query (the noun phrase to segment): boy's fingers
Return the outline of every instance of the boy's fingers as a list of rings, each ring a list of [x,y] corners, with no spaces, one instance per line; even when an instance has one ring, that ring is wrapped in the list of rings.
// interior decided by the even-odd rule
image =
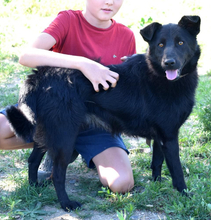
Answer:
[[[111,77],[110,78],[108,81],[111,83],[111,87],[113,87],[114,88],[117,84],[118,79]]]
[[[116,83],[112,83],[111,87],[113,88],[116,87],[117,83],[116,81]]]
[[[102,83],[102,85],[104,90],[108,90],[109,88],[109,84],[106,82]]]
[[[119,81],[119,74],[115,73],[117,72],[112,72],[112,70],[110,74],[107,78],[106,81],[105,80],[102,84],[104,88],[104,90],[107,90],[109,87],[108,81],[110,83],[112,88],[114,88],[117,84],[118,79]]]
[[[119,80],[119,74],[115,72],[114,73],[112,70],[110,75],[117,80]]]
[[[128,57],[127,56],[123,56],[122,58],[121,56],[121,61],[125,62],[126,61]]]
[[[117,85],[117,81],[119,80],[119,74],[115,72],[111,71],[109,71],[109,74],[104,79],[100,79],[102,80],[100,81],[95,80],[97,81],[93,82],[92,81],[94,89],[96,92],[99,92],[99,84],[101,84],[102,85],[104,90],[108,90],[111,85],[112,89],[113,88]],[[108,85],[110,84],[110,86]]]
[[[104,90],[108,90],[109,88],[109,84],[106,82],[102,83],[96,84],[98,83],[94,84],[93,83],[94,90],[97,92],[99,92],[99,84],[101,84]]]
[[[93,84],[94,90],[97,92],[99,92],[99,85],[97,84]]]

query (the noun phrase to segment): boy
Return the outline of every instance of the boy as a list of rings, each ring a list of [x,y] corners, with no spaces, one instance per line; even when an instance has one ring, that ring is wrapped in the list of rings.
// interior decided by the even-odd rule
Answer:
[[[73,11],[71,10],[60,12],[53,22],[34,41],[25,52],[21,55],[19,60],[20,64],[33,68],[37,66],[53,66],[77,69],[81,71],[91,82],[95,91],[99,92],[99,84],[101,84],[106,91],[109,87],[108,81],[114,88],[118,80],[118,74],[109,70],[105,65],[121,63],[121,57],[131,55],[136,53],[135,46],[135,39],[133,33],[126,27],[115,22],[112,18],[119,10],[124,0],[86,0],[86,7],[84,11]],[[128,156],[128,152],[120,136],[113,137],[107,132],[94,128],[90,128],[79,133],[75,146],[76,150],[85,160],[90,168],[96,166],[100,180],[104,186],[107,186],[114,192],[124,193],[132,189],[134,182],[132,170]],[[33,147],[33,143],[25,143],[14,135],[10,128],[3,111],[0,115],[0,149],[20,149]]]

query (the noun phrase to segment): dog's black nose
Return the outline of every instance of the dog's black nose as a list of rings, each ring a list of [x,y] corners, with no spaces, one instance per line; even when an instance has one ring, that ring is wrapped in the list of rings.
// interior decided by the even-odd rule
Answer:
[[[174,66],[176,62],[175,59],[171,58],[169,59],[165,59],[164,61],[164,65],[167,67],[173,67]]]

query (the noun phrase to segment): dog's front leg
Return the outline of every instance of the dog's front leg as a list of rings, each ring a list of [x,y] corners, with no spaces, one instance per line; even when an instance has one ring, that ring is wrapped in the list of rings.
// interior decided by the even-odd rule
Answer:
[[[34,142],[34,147],[32,152],[29,158],[28,159],[28,176],[30,185],[38,185],[37,176],[38,169],[40,164],[43,157],[46,152],[43,148],[38,147],[37,143]]]
[[[58,157],[54,160],[53,171],[53,181],[56,192],[61,206],[65,211],[69,211],[76,208],[81,207],[81,204],[75,201],[70,201],[66,192],[65,187],[66,171],[68,164],[68,162],[66,162],[62,159],[64,158],[58,158]]]
[[[188,188],[187,187],[185,183],[184,178],[183,172],[179,156],[179,148],[178,139],[176,136],[176,138],[169,140],[165,141],[164,145],[163,146],[163,151],[167,165],[171,174],[172,178],[173,186],[180,192],[184,193],[184,190]]]
[[[154,181],[161,181],[161,173],[162,165],[164,160],[164,156],[163,152],[161,148],[162,147],[160,142],[158,141],[160,140],[155,139],[153,145],[153,153],[151,166],[152,172],[152,176]]]

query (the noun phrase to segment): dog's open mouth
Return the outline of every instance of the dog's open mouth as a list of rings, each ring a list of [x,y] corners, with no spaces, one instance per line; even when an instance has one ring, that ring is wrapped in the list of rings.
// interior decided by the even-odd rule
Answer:
[[[169,80],[175,80],[179,75],[179,71],[180,73],[179,69],[175,69],[177,70],[167,70],[165,71],[166,75],[166,78]]]

